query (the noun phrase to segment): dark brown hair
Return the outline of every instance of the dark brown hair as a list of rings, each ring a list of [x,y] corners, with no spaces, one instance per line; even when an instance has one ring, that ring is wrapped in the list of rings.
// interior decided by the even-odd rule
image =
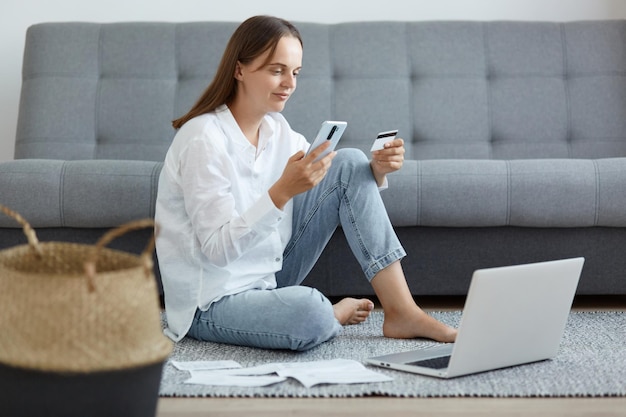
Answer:
[[[215,110],[219,105],[232,103],[237,91],[237,84],[234,78],[237,62],[248,64],[269,50],[271,59],[280,39],[285,36],[291,36],[297,38],[302,43],[300,33],[294,25],[283,19],[270,16],[255,16],[246,20],[235,30],[228,43],[213,80],[194,105],[186,114],[172,122],[173,127],[178,129],[191,119],[195,117]]]

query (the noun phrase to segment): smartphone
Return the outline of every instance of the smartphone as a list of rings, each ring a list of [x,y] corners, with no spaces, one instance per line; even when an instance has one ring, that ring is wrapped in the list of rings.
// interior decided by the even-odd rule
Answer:
[[[395,130],[392,130],[378,133],[377,137],[374,142],[370,151],[371,152],[379,150],[384,148],[384,144],[396,138],[398,131],[396,128]]]
[[[347,122],[343,121],[324,121],[321,126],[314,141],[308,150],[307,155],[319,146],[327,141],[330,141],[330,145],[316,160],[316,161],[333,151],[347,126]]]

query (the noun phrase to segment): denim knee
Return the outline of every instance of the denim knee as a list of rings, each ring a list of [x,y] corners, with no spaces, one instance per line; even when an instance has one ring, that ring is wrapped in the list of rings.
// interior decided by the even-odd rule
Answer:
[[[334,337],[341,331],[342,327],[335,317],[333,307],[329,300],[316,289],[310,288],[310,292],[305,296],[301,298],[298,308],[293,310],[293,315],[287,319],[300,324],[295,327],[294,334],[291,335],[292,343],[291,350],[303,351],[310,349]],[[305,287],[296,287],[301,289]]]
[[[364,163],[369,164],[368,158],[362,150],[354,148],[343,148],[337,150],[337,155],[333,160],[333,164],[340,162],[350,163],[355,165],[359,165]]]
[[[369,184],[376,186],[371,169],[369,159],[361,150],[353,148],[345,148],[337,151],[337,155],[333,160],[332,164],[339,169],[338,173],[338,177],[343,185],[346,186],[353,183],[360,187]]]

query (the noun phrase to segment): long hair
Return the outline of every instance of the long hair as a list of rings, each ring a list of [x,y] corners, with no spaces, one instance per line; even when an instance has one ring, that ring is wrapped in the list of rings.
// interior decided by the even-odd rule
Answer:
[[[285,36],[292,36],[298,39],[302,46],[302,40],[299,32],[295,26],[286,20],[270,16],[255,16],[246,20],[235,30],[228,43],[213,80],[194,105],[186,114],[172,122],[174,128],[179,129],[188,121],[197,116],[211,112],[221,105],[231,103],[237,92],[237,83],[234,77],[237,63],[248,64],[269,50],[269,58],[271,59],[280,39]]]

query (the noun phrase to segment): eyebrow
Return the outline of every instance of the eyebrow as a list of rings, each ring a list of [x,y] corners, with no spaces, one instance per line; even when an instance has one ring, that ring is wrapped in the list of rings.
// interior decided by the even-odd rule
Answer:
[[[271,62],[265,65],[268,66],[279,66],[284,68],[288,68],[288,66],[284,64],[277,62],[271,63]],[[295,68],[297,70],[302,68],[302,66]]]

